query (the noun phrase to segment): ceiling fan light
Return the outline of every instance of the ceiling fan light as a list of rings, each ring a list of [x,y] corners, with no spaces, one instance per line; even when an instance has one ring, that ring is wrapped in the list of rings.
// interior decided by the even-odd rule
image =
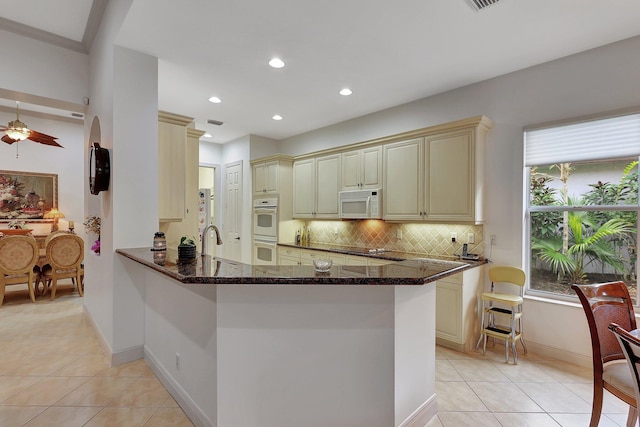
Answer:
[[[5,132],[10,138],[20,141],[29,137],[30,131],[27,127],[26,124],[17,119],[9,122],[7,128]]]
[[[8,136],[14,140],[21,141],[26,139],[29,135],[29,130],[26,128],[10,128],[5,131],[5,132]]]

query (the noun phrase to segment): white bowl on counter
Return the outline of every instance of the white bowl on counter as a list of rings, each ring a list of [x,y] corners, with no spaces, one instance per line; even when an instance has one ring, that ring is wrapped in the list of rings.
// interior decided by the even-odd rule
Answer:
[[[331,259],[327,259],[319,258],[313,260],[313,264],[317,272],[326,272],[330,271],[331,265],[332,267],[333,262]]]

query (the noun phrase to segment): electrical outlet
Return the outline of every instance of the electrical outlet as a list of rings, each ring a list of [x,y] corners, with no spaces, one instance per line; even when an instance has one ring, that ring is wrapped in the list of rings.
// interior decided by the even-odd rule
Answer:
[[[496,235],[491,235],[490,238],[490,244],[491,246],[495,246],[496,244]]]
[[[451,242],[454,243],[457,241],[457,233],[453,232],[451,234]]]
[[[178,370],[180,370],[180,354],[178,353],[176,353],[176,358],[175,363],[177,371]]]
[[[475,234],[473,233],[468,233],[467,239],[467,243],[473,244],[474,242],[475,244]]]
[[[334,226],[334,230],[332,231],[334,231],[334,235],[338,236],[336,235],[340,234],[338,232],[338,227],[336,226]]]
[[[398,229],[396,233],[396,235],[397,239],[401,240],[403,236],[402,230],[400,229]]]

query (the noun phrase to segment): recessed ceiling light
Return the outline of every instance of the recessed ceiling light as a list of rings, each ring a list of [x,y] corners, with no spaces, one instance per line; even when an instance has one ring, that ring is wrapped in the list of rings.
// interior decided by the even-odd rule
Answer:
[[[272,115],[272,119],[278,121],[283,119],[284,118],[280,115],[277,115],[277,114],[273,116]]]
[[[208,99],[208,100],[213,103],[221,103],[222,101],[219,97],[215,96],[213,96]]]
[[[353,93],[350,89],[346,88],[343,88],[343,89],[339,91],[340,95],[347,96],[351,95]]]
[[[285,65],[284,61],[283,61],[279,58],[275,57],[277,58],[273,58],[269,61],[269,65],[274,68],[283,68]]]
[[[211,134],[207,133],[206,133],[202,136],[206,138],[211,138],[212,136]]]

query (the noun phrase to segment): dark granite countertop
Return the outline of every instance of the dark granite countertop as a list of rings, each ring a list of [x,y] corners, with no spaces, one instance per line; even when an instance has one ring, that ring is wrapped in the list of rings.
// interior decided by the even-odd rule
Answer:
[[[245,264],[217,257],[198,255],[195,262],[183,264],[177,262],[177,250],[167,249],[165,265],[160,265],[154,262],[154,253],[150,247],[139,248],[117,249],[117,253],[183,283],[243,284],[280,285],[285,284],[336,285],[420,285],[431,282],[476,266],[482,265],[485,261],[458,261],[439,259],[409,259],[382,266],[345,266],[334,265],[328,273],[317,273],[313,266],[298,265],[294,266],[277,265],[271,266]],[[306,247],[311,250],[317,247]]]
[[[293,243],[278,243],[278,246],[321,251],[366,257],[394,261],[402,261],[412,259],[422,259],[427,258],[431,260],[451,261],[467,263],[475,265],[486,263],[484,259],[478,261],[462,260],[458,257],[454,256],[445,256],[422,254],[410,252],[394,251],[393,250],[375,251],[360,247],[336,245],[321,243],[312,243],[309,245],[297,245]]]

